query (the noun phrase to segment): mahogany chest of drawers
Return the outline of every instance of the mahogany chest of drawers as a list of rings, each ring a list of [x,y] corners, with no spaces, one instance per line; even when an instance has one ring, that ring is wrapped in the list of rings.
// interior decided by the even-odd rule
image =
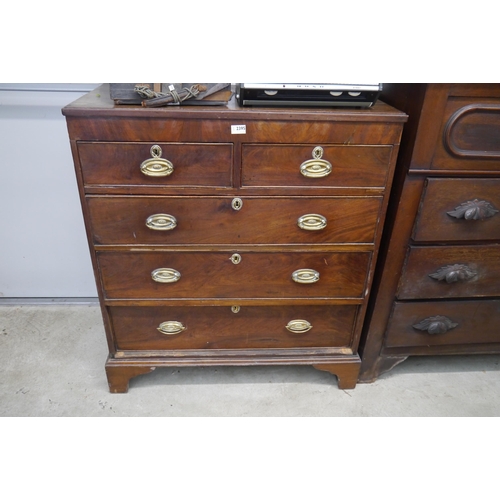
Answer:
[[[404,131],[385,233],[361,347],[363,361],[360,380],[369,382],[411,355],[477,354],[500,353],[500,84],[407,84],[385,86],[384,99],[410,115]]]
[[[131,378],[163,366],[294,364],[310,365],[337,375],[340,388],[355,388],[360,368],[358,345],[374,270],[405,114],[381,102],[369,110],[269,109],[242,109],[232,100],[227,107],[176,106],[163,108],[113,105],[105,85],[63,109],[66,117],[87,232],[109,348],[106,371],[111,392],[126,392]]]

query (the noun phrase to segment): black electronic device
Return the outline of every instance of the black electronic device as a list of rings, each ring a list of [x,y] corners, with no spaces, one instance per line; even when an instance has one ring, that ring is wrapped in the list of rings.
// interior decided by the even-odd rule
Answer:
[[[284,106],[323,107],[360,107],[364,108],[374,106],[382,89],[382,84],[331,84],[277,83],[239,83],[236,89],[236,95],[238,102],[241,106]]]

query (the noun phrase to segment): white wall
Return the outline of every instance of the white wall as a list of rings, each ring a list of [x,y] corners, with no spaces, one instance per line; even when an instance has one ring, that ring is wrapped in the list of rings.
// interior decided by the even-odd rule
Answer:
[[[32,297],[39,298],[93,297],[97,295],[78,194],[65,119],[60,109],[93,88],[97,84],[0,84],[0,298]]]

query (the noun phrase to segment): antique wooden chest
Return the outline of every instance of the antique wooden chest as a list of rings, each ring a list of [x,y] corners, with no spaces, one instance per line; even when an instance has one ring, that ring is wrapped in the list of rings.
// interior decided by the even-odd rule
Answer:
[[[373,292],[361,347],[363,362],[360,380],[370,382],[411,355],[500,353],[500,84],[394,84],[385,86],[384,98],[410,115],[404,132],[390,207],[390,219],[387,224]]]
[[[310,365],[338,376],[340,388],[355,388],[360,366],[358,345],[371,285],[405,114],[381,102],[366,110],[239,108],[233,99],[227,106],[149,108],[117,105],[110,99],[106,85],[64,108],[109,349],[106,370],[111,392],[126,392],[131,378],[165,366],[292,364]]]

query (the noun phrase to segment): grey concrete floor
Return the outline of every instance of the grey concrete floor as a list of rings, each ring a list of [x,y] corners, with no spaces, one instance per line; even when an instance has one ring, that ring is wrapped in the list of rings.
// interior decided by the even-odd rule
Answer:
[[[53,304],[47,305],[0,305],[0,416],[23,417],[147,417],[152,416],[195,417],[500,417],[500,355],[428,357],[412,357],[371,384],[358,384],[355,390],[339,390],[334,376],[307,366],[282,367],[200,367],[164,368],[131,380],[129,392],[125,394],[109,394],[104,368],[107,350],[99,307],[95,304]]]

